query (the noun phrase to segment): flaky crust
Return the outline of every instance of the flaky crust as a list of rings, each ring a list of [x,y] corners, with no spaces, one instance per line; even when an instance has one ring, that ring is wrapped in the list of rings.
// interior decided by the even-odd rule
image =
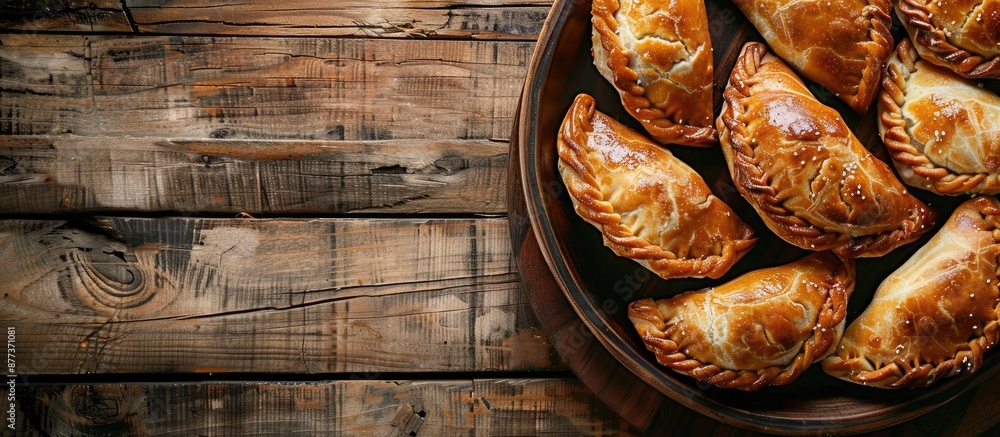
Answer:
[[[626,110],[641,123],[654,140],[663,144],[675,144],[708,148],[715,143],[716,133],[712,126],[713,112],[712,86],[713,82],[713,57],[706,9],[703,0],[644,1],[630,0],[592,0],[593,46],[594,62],[601,74],[616,87]]]
[[[984,353],[997,344],[1000,334],[998,294],[1000,243],[1000,203],[993,196],[981,196],[961,204],[943,228],[898,269],[881,283],[868,307],[847,329],[835,354],[824,360],[822,366],[831,375],[861,384],[885,388],[921,387],[962,372],[972,373],[981,367]]]
[[[601,231],[605,244],[620,256],[633,259],[663,278],[692,277],[720,277],[757,242],[754,232],[721,200],[713,195],[701,176],[669,152],[640,134],[597,111],[593,97],[583,94],[576,97],[563,122],[557,140],[559,156],[558,168],[578,214]]]
[[[1000,78],[1000,0],[900,0],[896,8],[897,14],[907,31],[921,57],[934,64],[946,67],[967,78]]]
[[[858,113],[865,113],[878,92],[882,63],[894,48],[890,32],[892,4],[889,0],[845,0],[830,2],[783,0],[754,1],[746,0],[733,0],[736,4],[757,28],[773,51],[805,77],[821,85],[845,102]]]
[[[643,342],[660,364],[708,383],[723,387],[754,391],[772,385],[784,385],[794,380],[810,365],[831,353],[843,332],[847,301],[854,288],[855,276],[854,260],[842,260],[830,252],[819,252],[787,265],[750,272],[718,287],[699,290],[660,300],[645,299],[630,304],[628,314]]]
[[[879,101],[879,128],[884,142],[903,181],[909,185],[945,195],[955,195],[975,193],[993,194],[1000,193],[1000,127],[1000,97],[951,71],[922,60],[908,39],[903,39],[886,64],[882,92]]]
[[[736,187],[755,209],[774,233],[791,244],[809,250],[832,250],[844,258],[880,256],[902,245],[913,241],[932,228],[935,212],[908,193],[887,165],[872,155],[853,135],[837,112],[816,100],[797,76],[778,58],[769,54],[763,44],[752,42],[746,44],[734,68],[725,91],[722,113],[717,121],[723,152]]]

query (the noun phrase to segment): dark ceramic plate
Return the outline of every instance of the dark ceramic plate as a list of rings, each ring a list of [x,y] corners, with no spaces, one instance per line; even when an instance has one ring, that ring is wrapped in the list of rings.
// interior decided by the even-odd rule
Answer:
[[[733,425],[761,431],[795,434],[870,431],[902,422],[938,406],[1000,372],[1000,358],[991,355],[977,374],[948,379],[928,389],[890,391],[855,385],[827,376],[816,364],[792,384],[751,393],[710,387],[658,365],[638,339],[626,314],[627,303],[645,297],[663,297],[724,282],[750,270],[787,263],[806,255],[772,235],[732,185],[720,148],[698,149],[670,146],[674,154],[697,170],[717,195],[758,231],[759,244],[724,277],[717,280],[661,280],[631,261],[620,258],[603,246],[599,232],[576,216],[556,170],[556,136],[559,124],[577,93],[593,94],[601,111],[642,132],[641,127],[623,112],[617,92],[596,72],[590,52],[590,1],[559,1],[555,3],[538,42],[527,77],[512,143],[512,152],[520,179],[509,184],[525,200],[526,210],[511,208],[512,229],[527,222],[549,269],[527,264],[530,257],[518,255],[519,267],[529,288],[536,283],[556,284],[584,324],[620,364],[657,391],[701,413]],[[735,6],[724,0],[707,0],[715,58],[715,93],[716,115],[721,104],[721,91],[743,44],[749,40],[763,41]],[[858,260],[858,281],[848,309],[848,323],[864,309],[881,280],[905,261],[933,232],[917,242],[899,249],[882,258]],[[867,116],[859,116],[819,86],[809,86],[821,101],[839,110],[858,138],[882,159],[887,159],[875,125],[874,106]],[[955,206],[966,198],[945,198],[918,191],[917,196],[939,210],[939,223],[943,223]],[[548,308],[534,308],[544,320]],[[545,275],[543,282],[532,276]]]

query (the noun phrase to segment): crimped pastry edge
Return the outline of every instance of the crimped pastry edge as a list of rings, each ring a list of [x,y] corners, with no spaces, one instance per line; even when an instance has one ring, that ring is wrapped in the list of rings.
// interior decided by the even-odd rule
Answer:
[[[882,90],[879,101],[879,127],[883,141],[904,182],[911,186],[931,191],[943,195],[956,195],[976,193],[993,194],[1000,193],[1000,173],[986,173],[964,174],[956,173],[946,167],[938,166],[913,145],[913,140],[902,113],[902,107],[905,103],[905,90],[908,77],[918,69],[916,63],[921,60],[916,49],[908,38],[904,38],[898,45],[894,56],[887,60],[882,82]]]
[[[867,20],[868,42],[857,42],[866,46],[865,68],[860,73],[861,78],[857,85],[857,90],[854,94],[836,93],[836,97],[843,101],[858,114],[865,114],[877,96],[882,72],[882,64],[893,48],[893,39],[891,33],[893,3],[888,0],[869,0],[862,10],[863,18]],[[745,10],[744,5],[757,3],[744,0],[734,1],[741,10]],[[815,78],[809,77],[809,79],[823,85]],[[797,73],[802,74],[799,69],[795,68]]]
[[[692,358],[683,353],[676,342],[666,337],[665,331],[668,327],[654,300],[649,298],[634,302],[629,305],[628,314],[646,348],[655,355],[657,362],[680,373],[688,375],[703,383],[708,383],[724,388],[734,388],[746,391],[757,391],[769,386],[780,386],[792,382],[814,363],[821,360],[833,351],[843,333],[848,299],[855,285],[855,261],[834,255],[842,264],[833,274],[834,283],[830,286],[826,301],[822,305],[814,327],[824,326],[828,329],[814,329],[812,334],[803,344],[800,351],[787,366],[770,366],[762,369],[750,370],[727,369]]]
[[[932,20],[931,13],[926,6],[927,2],[918,0],[899,0],[896,9],[896,13],[913,40],[914,44],[922,49],[921,57],[935,64],[946,67],[967,78],[974,79],[981,79],[985,78],[1000,79],[1000,55],[996,55],[989,58],[968,51],[949,42],[945,30],[934,25]]]
[[[601,231],[605,245],[618,255],[634,260],[664,279],[686,277],[700,277],[719,278],[755,245],[757,240],[752,229],[747,225],[745,238],[729,242],[724,246],[722,254],[701,258],[678,258],[676,254],[665,250],[635,235],[631,229],[621,223],[621,217],[610,203],[604,200],[592,168],[584,157],[586,153],[582,146],[586,141],[586,134],[592,130],[592,119],[597,111],[594,98],[586,94],[580,94],[574,100],[561,125],[557,141],[559,157],[560,171],[563,178],[572,178],[576,183],[565,183],[578,215]]]
[[[743,48],[724,91],[723,109],[716,121],[724,154],[737,190],[748,200],[765,220],[765,224],[784,240],[798,247],[813,251],[832,250],[840,256],[849,258],[881,256],[903,244],[911,242],[930,229],[935,217],[934,211],[927,206],[921,218],[911,218],[892,231],[855,237],[840,233],[831,233],[815,226],[781,205],[777,190],[768,183],[767,175],[756,164],[753,147],[742,132],[740,119],[745,111],[742,101],[749,98],[749,88],[755,83],[754,77],[765,56],[772,56],[776,61],[784,63],[777,56],[768,53],[767,45],[757,42],[747,42]],[[841,237],[848,237],[842,242]]]
[[[858,114],[865,114],[878,94],[882,73],[882,64],[892,51],[893,40],[890,29],[892,21],[891,15],[892,3],[887,0],[870,0],[864,10],[866,14],[870,14],[868,31],[870,43],[865,68],[862,72],[862,78],[858,86],[858,92],[852,96],[838,96]]]
[[[929,386],[941,379],[953,376],[961,372],[972,374],[982,366],[984,354],[997,344],[1000,339],[1000,303],[993,307],[994,319],[983,326],[983,335],[970,339],[968,343],[968,349],[957,352],[955,356],[938,364],[928,363],[910,363],[900,359],[878,368],[866,357],[843,358],[836,354],[831,355],[822,361],[822,367],[827,374],[842,379],[860,384],[887,389],[924,387]],[[971,200],[983,217],[984,222],[990,225],[996,244],[1000,244],[1000,204],[995,197],[985,196]],[[995,280],[1000,282],[1000,270]]]
[[[674,144],[695,147],[710,147],[716,143],[717,132],[711,125],[703,127],[679,124],[667,117],[662,110],[654,108],[652,103],[645,95],[646,89],[636,82],[640,74],[630,67],[632,52],[624,46],[616,33],[618,22],[614,15],[620,4],[619,0],[592,0],[592,20],[593,30],[599,37],[601,47],[608,52],[607,68],[611,71],[613,78],[612,83],[619,92],[622,104],[629,113],[640,122],[654,140],[662,144]]]

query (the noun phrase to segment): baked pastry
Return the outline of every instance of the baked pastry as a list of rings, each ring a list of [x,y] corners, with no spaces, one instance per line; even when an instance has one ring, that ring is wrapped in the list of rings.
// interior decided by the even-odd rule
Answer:
[[[647,1],[627,0],[592,0],[593,46],[594,63],[602,75],[616,87],[626,110],[641,123],[654,140],[660,143],[707,147],[715,143],[715,131],[712,126],[713,114],[713,56],[706,9],[703,0],[651,0]]]
[[[889,0],[855,0],[827,2],[788,0],[769,0],[763,1],[733,0],[759,31],[773,51],[805,77],[821,85],[845,102],[858,113],[865,113],[878,91],[882,63],[894,48],[890,32],[892,4]]]
[[[692,277],[720,277],[757,242],[753,232],[722,200],[714,196],[700,175],[665,149],[655,144],[644,136],[596,110],[594,99],[588,94],[577,96],[565,117],[558,135],[558,169],[578,214],[601,231],[605,244],[621,257],[631,258],[663,278]]]
[[[879,128],[884,142],[903,181],[909,185],[945,195],[976,193],[997,194],[1000,190],[1000,97],[951,71],[922,59],[908,39],[903,39],[887,63],[879,105]]]
[[[896,10],[897,14],[908,33],[921,57],[932,63],[946,67],[968,78],[1000,78],[1000,0],[899,0]]]
[[[881,283],[867,308],[847,329],[835,353],[823,361],[822,366],[828,374],[861,384],[885,388],[920,387],[962,372],[973,373],[982,365],[983,354],[997,343],[1000,332],[998,294],[1000,243],[1000,203],[993,196],[981,196],[961,204],[938,233]]]
[[[831,353],[843,332],[847,301],[854,288],[855,278],[854,260],[843,260],[828,251],[815,253],[788,265],[753,271],[720,286],[685,293],[663,300],[644,299],[630,304],[628,314],[643,342],[661,364],[705,383],[751,391],[771,385],[784,385],[794,380],[810,365]]]
[[[722,111],[717,121],[723,152],[737,190],[746,198],[776,235],[793,245],[810,250],[832,250],[844,258],[880,256],[906,243],[912,242],[932,227],[935,214],[930,208],[908,193],[889,167],[866,150],[849,129],[837,111],[818,102],[798,77],[778,58],[768,53],[764,44],[752,42],[746,44],[736,63],[725,91]]]

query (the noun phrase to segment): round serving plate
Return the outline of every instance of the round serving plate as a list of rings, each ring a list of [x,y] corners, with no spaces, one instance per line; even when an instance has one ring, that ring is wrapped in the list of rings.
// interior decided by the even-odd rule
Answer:
[[[785,434],[845,433],[871,431],[900,423],[941,405],[1000,372],[1000,358],[989,354],[982,368],[973,375],[950,378],[926,389],[886,390],[857,385],[828,376],[815,364],[793,383],[752,393],[708,386],[659,365],[642,344],[626,314],[627,303],[646,297],[659,298],[723,283],[749,271],[788,263],[807,254],[775,237],[733,187],[720,148],[700,149],[668,146],[673,153],[698,171],[716,194],[758,231],[759,243],[723,278],[662,280],[630,260],[619,258],[603,245],[599,232],[576,215],[556,169],[556,140],[558,127],[576,94],[585,93],[595,96],[597,109],[642,132],[641,127],[623,111],[617,92],[596,71],[591,53],[590,1],[556,0],[538,41],[525,82],[511,142],[511,166],[508,180],[511,233],[516,259],[533,307],[564,358],[593,391],[634,425],[644,429],[664,396],[717,421],[752,430]],[[749,40],[764,41],[732,3],[725,0],[707,0],[715,62],[715,112],[721,107],[721,92],[743,44]],[[865,309],[881,279],[898,267],[937,230],[881,258],[858,260],[858,280],[848,308],[848,323]],[[856,135],[877,157],[888,160],[877,131],[874,103],[869,114],[860,117],[817,85],[808,86],[822,102],[839,110]],[[942,197],[915,190],[915,195],[938,210],[939,227],[966,197]]]

